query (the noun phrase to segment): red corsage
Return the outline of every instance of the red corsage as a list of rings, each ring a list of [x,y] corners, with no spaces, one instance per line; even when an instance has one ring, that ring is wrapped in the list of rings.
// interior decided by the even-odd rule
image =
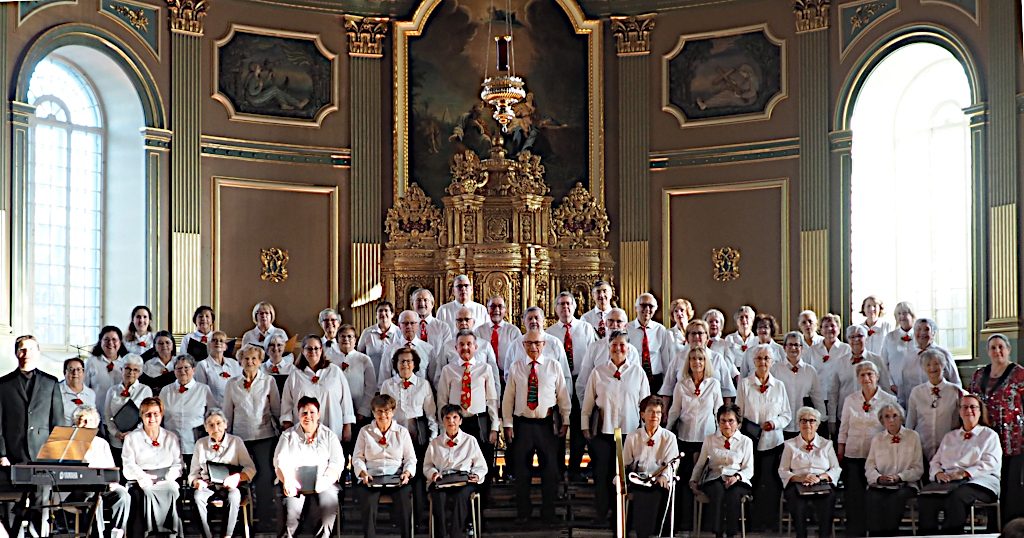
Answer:
[[[145,341],[140,341],[139,344],[139,346],[143,348],[147,347],[147,345]]]
[[[799,372],[799,368],[797,366],[793,366],[791,369],[793,373],[797,373]]]
[[[152,441],[152,446],[155,447],[159,447],[160,445],[159,441],[155,440]]]
[[[911,341],[911,337],[908,335],[904,335],[901,339],[903,340],[901,341],[907,342]]]
[[[875,333],[876,332],[872,329],[869,329],[868,331],[868,335],[869,337],[874,335]]]
[[[861,356],[857,356],[859,357],[854,357],[852,360],[852,364],[856,365],[863,361],[863,357]]]
[[[971,432],[965,432],[964,437],[963,435],[964,440],[969,440],[973,438],[973,433]]]
[[[729,449],[731,448],[730,440],[727,437],[724,442],[724,448],[728,450]]]
[[[76,398],[73,401],[73,403],[77,405],[82,405],[83,403],[82,399]]]
[[[202,336],[200,340],[203,343],[207,343],[208,341],[208,337],[206,336]]]
[[[410,381],[404,381],[403,383],[403,387],[404,389],[408,389],[411,386],[412,382]]]
[[[306,438],[307,444],[313,444],[315,441],[316,437],[315,433],[313,436],[309,437]]]
[[[813,444],[812,443],[808,443],[805,448],[805,450],[809,452],[813,450],[815,448]]]
[[[311,378],[312,383],[317,384],[320,378],[318,378],[320,377],[316,375]]]
[[[822,361],[824,362],[828,362],[830,358],[830,356],[829,355],[825,355],[822,357]]]
[[[112,372],[114,368],[114,364],[112,363],[108,363],[106,367],[106,368],[108,372]]]
[[[382,447],[386,447],[388,443],[387,444],[387,440],[385,436],[383,436],[378,440],[378,444],[382,446]]]
[[[747,350],[748,346],[746,345],[742,345],[741,348],[741,350],[745,352]]]
[[[162,373],[162,374],[166,374],[169,373],[169,370],[165,368],[163,368]]]
[[[250,381],[244,381],[243,383],[243,387],[248,390],[249,389],[251,388],[252,382]]]
[[[862,406],[863,411],[867,412],[868,411],[871,409],[871,405],[866,401],[865,401]]]
[[[229,373],[225,371],[226,372],[221,372],[220,377],[225,378],[230,378],[230,374]]]
[[[271,373],[274,374],[279,374],[280,372],[279,367],[277,366],[272,366],[271,369]]]
[[[647,441],[647,446],[651,446],[651,447],[655,446],[655,442],[653,438],[652,438]]]
[[[178,390],[181,394],[185,393],[188,389],[186,386],[182,385],[181,385]]]
[[[617,370],[616,370],[614,374],[614,378],[617,379],[621,379],[621,372]]]
[[[932,391],[931,389],[932,394],[937,395],[940,393],[940,388],[936,386],[937,387],[932,387]]]
[[[212,448],[215,452],[220,450],[220,445],[218,444],[214,444],[213,443]]]
[[[769,386],[766,382],[765,384],[760,385],[759,389],[760,393],[764,393],[768,391]]]
[[[700,396],[701,390],[698,388],[696,388],[694,392],[694,396]]]
[[[343,362],[341,365],[341,369],[346,372],[349,366],[347,362]]]
[[[129,390],[125,389],[121,391],[121,396],[126,398],[130,396]]]
[[[893,436],[892,438],[892,442],[893,444],[897,444],[900,443],[900,439],[901,440],[899,436]]]
[[[455,447],[457,444],[455,440],[453,439],[448,439],[446,443],[447,446],[451,448],[451,447]]]

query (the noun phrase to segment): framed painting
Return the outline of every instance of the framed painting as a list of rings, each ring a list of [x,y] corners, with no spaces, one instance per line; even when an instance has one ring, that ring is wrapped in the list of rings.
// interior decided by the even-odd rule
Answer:
[[[515,73],[525,79],[527,98],[513,108],[516,115],[501,142],[511,160],[524,150],[541,157],[550,194],[558,204],[578,181],[583,183],[600,203],[604,204],[603,175],[601,21],[587,19],[574,0],[511,0],[511,13],[493,7],[489,0],[423,0],[410,21],[396,23],[395,40],[395,194],[402,197],[411,180],[417,182],[436,205],[440,205],[451,180],[452,157],[470,149],[486,160],[493,138],[500,132],[490,107],[480,100],[481,84],[486,74],[495,72],[492,36],[511,19]]]
[[[319,35],[258,28],[233,24],[226,36],[215,42],[213,58],[213,98],[224,105],[231,120],[281,124],[309,127],[319,127],[324,117],[338,108],[339,92],[337,55],[324,47]]]
[[[662,110],[676,117],[681,128],[704,125],[769,119],[776,104],[787,96],[786,55],[785,42],[773,35],[766,24],[723,31],[680,36],[675,48],[662,57]]]

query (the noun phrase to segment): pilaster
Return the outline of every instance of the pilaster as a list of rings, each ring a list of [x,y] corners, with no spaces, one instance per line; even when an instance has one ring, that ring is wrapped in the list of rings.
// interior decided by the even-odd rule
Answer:
[[[161,258],[162,243],[161,222],[161,187],[166,181],[165,173],[171,139],[171,131],[153,128],[142,128],[141,133],[144,140],[147,212],[147,243],[146,247],[147,263],[146,287],[148,291],[147,303],[153,313],[153,326],[166,326],[165,302]]]

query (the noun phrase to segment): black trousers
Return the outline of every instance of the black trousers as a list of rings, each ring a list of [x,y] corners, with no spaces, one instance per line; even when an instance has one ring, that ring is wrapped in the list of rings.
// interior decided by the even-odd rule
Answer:
[[[844,484],[844,505],[846,509],[846,528],[848,536],[864,536],[866,532],[866,521],[865,492],[867,485],[865,474],[866,459],[845,457],[841,463],[842,471],[841,478]]]
[[[438,488],[431,486],[429,492],[432,502],[432,509],[434,520],[434,533],[435,537],[463,538],[465,525],[470,509],[470,498],[479,487],[475,484],[468,484],[463,486],[446,488]],[[447,505],[451,505],[452,516],[450,520],[447,516],[448,510]],[[480,529],[474,529],[474,533],[479,533]]]
[[[574,390],[571,400],[572,404],[572,409],[569,422],[570,426],[569,431],[569,458],[567,469],[570,474],[576,474],[580,473],[582,460],[584,453],[587,449],[588,443],[583,434],[581,420],[581,406],[578,396]],[[576,377],[573,377],[573,383],[575,387]]]
[[[604,519],[608,516],[613,488],[612,480],[615,474],[615,451],[614,436],[609,434],[600,434],[591,438],[592,460],[594,464],[595,512],[597,520]]]
[[[754,473],[752,482],[754,495],[751,518],[755,526],[773,528],[778,527],[778,502],[782,489],[778,472],[778,468],[784,444],[774,448],[762,451],[754,450]]]
[[[907,501],[917,495],[917,490],[902,482],[899,489],[894,490],[874,488],[868,488],[865,494],[865,502],[866,510],[871,516],[868,520],[868,530],[875,536],[896,536],[905,510]]]
[[[653,374],[649,379],[649,383],[651,394],[658,394],[661,387],[662,387],[664,380],[664,374]]]
[[[363,526],[363,538],[376,538],[376,522],[379,500],[381,493],[391,495],[394,503],[397,507],[397,524],[402,538],[410,538],[412,531],[411,525],[412,501],[412,486],[408,484],[397,487],[372,488],[364,485],[360,482],[354,488],[360,507],[361,519]]]
[[[708,497],[710,502],[706,508],[712,531],[717,535],[723,534],[723,518],[724,520],[724,533],[730,536],[736,535],[739,531],[739,525],[741,513],[741,500],[744,495],[752,495],[752,488],[741,481],[726,489],[722,477],[705,483],[700,487]]]
[[[1024,453],[1012,456],[1003,456],[1001,470],[1001,488],[1000,497],[1002,524],[1004,525],[1013,519],[1024,516]]]
[[[490,426],[490,419],[486,412],[473,416],[464,418],[461,428],[463,431],[477,439],[487,467],[487,475],[484,479],[484,482],[478,486],[484,505],[488,504],[490,489],[490,484],[493,478],[495,445],[489,442],[490,435],[491,431]]]
[[[273,514],[277,513],[278,502],[276,498],[277,492],[274,486],[275,470],[273,463],[273,457],[277,443],[277,437],[244,442],[245,447],[251,456],[255,465],[257,473],[252,485],[254,505],[254,514],[259,514],[257,530],[268,531],[275,529]]]
[[[429,515],[429,506],[426,499],[426,481],[423,472],[423,465],[428,444],[420,445],[414,441],[414,449],[417,459],[416,473],[411,479],[409,483],[412,487],[413,505],[415,517],[417,525],[422,525],[427,523]]]
[[[807,508],[812,505],[817,516],[818,524],[818,538],[823,538],[831,535],[831,524],[833,520],[835,501],[835,494],[833,490],[827,494],[811,495],[803,496],[799,494],[795,483],[791,483],[786,486],[784,493],[788,509],[792,519],[797,538],[807,538]]]
[[[537,453],[541,474],[542,503],[541,514],[543,518],[549,519],[554,517],[558,477],[557,458],[564,458],[564,444],[562,453],[559,453],[559,441],[563,440],[555,435],[553,429],[553,422],[550,417],[543,419],[529,419],[515,415],[513,419],[514,443],[514,455],[516,482],[516,497],[518,518],[529,518],[533,512],[530,494],[533,455]]]
[[[946,495],[928,495],[919,497],[920,511],[920,535],[934,535],[939,534],[950,535],[963,534],[969,511],[970,505],[977,501],[986,502],[992,502],[996,500],[996,495],[991,491],[980,486],[968,483],[958,487]],[[938,524],[938,515],[941,510],[945,515],[942,525]],[[1019,498],[1010,501],[1020,502]]]
[[[694,496],[692,491],[688,485],[696,460],[700,453],[703,442],[679,442],[679,449],[681,453],[685,454],[679,461],[677,472],[679,486],[676,490],[675,505],[677,528],[681,530],[691,529],[693,524],[693,516]]]
[[[646,487],[630,483],[628,487],[633,498],[630,504],[630,511],[628,525],[637,534],[637,538],[647,538],[651,536],[658,536],[663,521],[666,517],[666,513],[669,491],[661,486]],[[677,488],[677,494],[681,490]]]

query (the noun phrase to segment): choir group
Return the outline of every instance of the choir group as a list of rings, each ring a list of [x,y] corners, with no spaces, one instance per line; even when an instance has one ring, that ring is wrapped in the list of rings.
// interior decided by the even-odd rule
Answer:
[[[462,537],[469,529],[470,501],[477,494],[487,503],[500,434],[506,443],[504,472],[515,479],[517,518],[526,522],[534,511],[529,497],[535,454],[539,462],[542,521],[554,522],[557,486],[565,472],[572,481],[593,472],[597,527],[607,527],[612,509],[616,429],[624,436],[622,455],[632,478],[630,527],[641,538],[660,533],[667,508],[674,508],[683,527],[690,527],[694,495],[706,504],[705,519],[716,536],[738,534],[741,504],[753,529],[776,528],[783,497],[799,538],[807,537],[807,512],[816,514],[819,536],[829,536],[840,481],[848,535],[897,536],[908,499],[916,498],[922,532],[962,533],[970,506],[1001,501],[1004,521],[1021,515],[1024,471],[1024,368],[1011,362],[1008,338],[996,334],[987,339],[990,360],[965,386],[949,351],[936,344],[936,322],[916,317],[909,302],[895,306],[895,326],[883,320],[883,302],[873,295],[862,302],[865,323],[845,327],[836,314],[800,313],[799,329],[777,339],[778,323],[744,305],[735,312],[736,332],[724,335],[725,315],[714,308],[697,320],[687,299],[672,302],[670,328],[653,320],[659,304],[651,293],[637,298],[632,322],[625,310],[612,307],[612,285],[600,280],[591,289],[595,308],[576,318],[577,300],[565,291],[554,302],[558,321],[547,328],[542,308],[529,307],[521,318],[525,333],[506,320],[506,300],[499,295],[477,304],[469,277],[459,276],[453,283],[454,300],[434,310],[434,295],[424,288],[411,295],[412,310],[397,313],[388,301],[376,305],[377,322],[360,333],[330,308],[318,314],[324,335],[307,335],[290,355],[286,331],[274,326],[274,306],[262,301],[251,312],[255,326],[236,343],[216,328],[213,309],[202,305],[194,313],[195,331],[183,337],[180,354],[169,331],[153,332],[149,308],[137,306],[126,331],[104,326],[89,359],[68,358],[58,390],[65,423],[101,429],[86,459],[94,467],[120,467],[126,484],[113,484],[103,497],[114,506],[111,535],[183,532],[176,506],[180,491],[190,491],[205,536],[232,536],[241,500],[247,495],[265,523],[280,509],[281,535],[296,535],[307,499],[319,506],[318,535],[332,532],[342,487],[349,482],[359,505],[364,537],[374,537],[379,496],[391,496],[393,516],[404,538],[432,512],[436,535]],[[38,344],[28,335],[15,344],[22,373],[30,379]],[[228,509],[212,528],[208,508],[217,499]],[[667,507],[676,480],[688,481]],[[589,470],[581,468],[584,451],[590,454]]]

